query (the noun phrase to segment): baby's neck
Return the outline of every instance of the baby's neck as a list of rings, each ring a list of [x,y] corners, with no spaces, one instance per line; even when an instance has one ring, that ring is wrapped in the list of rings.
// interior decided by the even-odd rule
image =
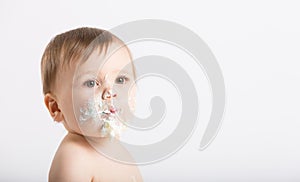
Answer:
[[[76,133],[69,132],[68,135],[69,135],[74,138],[78,138],[75,140],[84,142],[86,145],[88,147],[99,154],[116,161],[126,161],[130,163],[133,163],[132,158],[126,149],[121,144],[118,139],[114,138],[104,137],[89,137]]]
[[[81,134],[75,132],[71,132],[69,131],[67,135],[77,141],[82,141],[82,140],[86,142],[88,144],[92,146],[90,147],[98,148],[107,147],[113,145],[119,144],[119,140],[115,138],[105,137],[95,137],[85,136]]]

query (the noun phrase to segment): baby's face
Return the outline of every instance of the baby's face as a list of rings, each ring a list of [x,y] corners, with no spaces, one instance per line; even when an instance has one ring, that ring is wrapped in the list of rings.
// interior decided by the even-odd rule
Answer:
[[[114,52],[109,51],[104,57],[103,53],[99,54],[96,50],[92,53],[88,60],[77,65],[72,66],[62,74],[58,83],[60,83],[58,87],[59,105],[64,118],[64,125],[69,131],[78,133],[86,136],[101,137],[109,135],[118,135],[120,129],[125,125],[121,123],[129,120],[135,105],[135,96],[136,90],[134,72],[132,65],[132,61],[127,49],[123,47]]]

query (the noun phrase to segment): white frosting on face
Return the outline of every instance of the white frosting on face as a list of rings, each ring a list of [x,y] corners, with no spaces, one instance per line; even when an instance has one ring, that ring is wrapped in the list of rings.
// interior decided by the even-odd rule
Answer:
[[[122,122],[117,119],[117,112],[121,112],[121,108],[116,108],[113,103],[113,100],[102,100],[101,96],[95,96],[97,97],[90,98],[84,106],[80,108],[79,124],[82,125],[88,122],[93,122],[98,126],[100,126],[100,136],[103,137],[108,137],[106,136],[115,137],[119,137],[119,136],[121,132],[125,127],[125,126]]]

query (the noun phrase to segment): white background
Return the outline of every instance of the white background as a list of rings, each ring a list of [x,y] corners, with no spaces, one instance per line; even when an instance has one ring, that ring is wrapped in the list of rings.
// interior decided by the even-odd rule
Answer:
[[[299,115],[300,97],[299,49],[300,45],[300,8],[299,1],[284,0],[253,0],[245,1],[241,0],[183,1],[137,1],[87,1],[81,2],[52,0],[47,2],[39,1],[7,1],[0,1],[0,20],[1,24],[0,35],[1,61],[0,84],[1,84],[0,105],[1,119],[0,181],[47,181],[48,170],[58,145],[65,134],[64,127],[53,122],[44,107],[40,75],[40,59],[46,45],[54,35],[77,27],[88,26],[110,29],[120,24],[135,20],[147,18],[163,19],[176,22],[187,27],[198,34],[210,47],[217,59],[224,75],[227,94],[226,113],[221,130],[212,144],[204,151],[197,150],[205,127],[205,114],[190,140],[178,153],[159,163],[140,167],[143,177],[147,181],[300,181],[300,119]],[[204,90],[209,87],[203,86]]]

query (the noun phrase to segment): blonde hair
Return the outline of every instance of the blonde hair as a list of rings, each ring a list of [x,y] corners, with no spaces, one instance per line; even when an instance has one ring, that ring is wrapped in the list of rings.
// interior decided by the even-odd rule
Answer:
[[[111,33],[102,29],[94,28],[83,27],[65,32],[56,36],[50,41],[45,50],[42,57],[41,62],[41,69],[43,88],[43,92],[44,94],[53,92],[54,87],[56,82],[58,73],[66,66],[72,64],[77,63],[79,59],[83,58],[84,61],[97,47],[101,51],[106,50],[109,45],[113,42],[118,42],[124,45],[124,43],[117,37]]]

